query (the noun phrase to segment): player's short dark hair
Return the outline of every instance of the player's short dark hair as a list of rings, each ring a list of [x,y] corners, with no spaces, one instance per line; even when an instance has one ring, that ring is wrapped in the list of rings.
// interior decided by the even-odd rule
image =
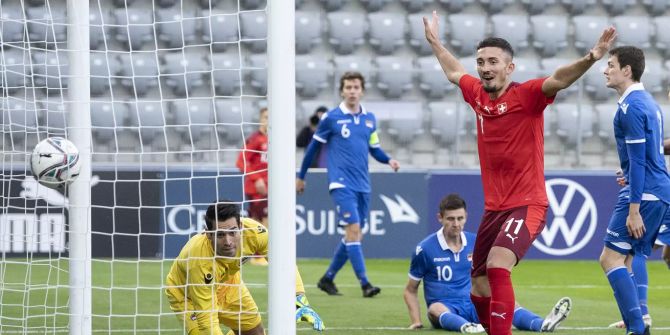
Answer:
[[[365,79],[363,75],[359,72],[351,71],[349,71],[344,73],[340,79],[340,92],[342,92],[344,87],[344,84],[345,80],[356,80],[356,79],[360,80],[362,90],[365,90]]]
[[[215,203],[210,205],[207,209],[205,216],[205,220],[208,231],[213,231],[216,227],[216,222],[221,221],[227,220],[231,218],[235,218],[237,223],[238,227],[240,226],[240,207],[236,204],[229,200],[220,200]]]
[[[463,209],[467,210],[465,200],[461,198],[459,194],[453,193],[444,197],[441,201],[439,206],[440,214],[442,214],[446,211],[451,210]]]
[[[496,37],[489,37],[478,43],[476,50],[478,50],[487,47],[496,47],[501,49],[505,52],[509,54],[513,59],[514,55],[514,51],[510,43],[506,40],[502,38]]]
[[[315,109],[314,114],[322,113],[326,113],[328,110],[329,109],[325,106],[320,106]]]
[[[320,119],[316,114],[311,116],[309,121],[312,126],[317,126],[320,120]]]
[[[632,77],[633,81],[640,82],[640,80],[645,68],[645,59],[644,52],[640,49],[634,46],[622,46],[611,49],[608,53],[612,56],[616,56],[620,66],[620,69],[626,66],[631,66]]]

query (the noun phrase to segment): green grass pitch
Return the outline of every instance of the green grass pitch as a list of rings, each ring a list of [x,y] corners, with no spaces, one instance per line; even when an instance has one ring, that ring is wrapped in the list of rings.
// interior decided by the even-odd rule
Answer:
[[[372,299],[363,298],[350,266],[346,266],[335,280],[344,296],[330,297],[318,290],[314,285],[327,266],[329,260],[299,260],[300,270],[305,282],[309,300],[322,317],[326,325],[328,334],[414,334],[418,332],[404,329],[410,324],[402,296],[402,291],[407,280],[408,260],[372,260],[367,261],[368,275],[373,283],[382,287],[382,294]],[[95,260],[93,270],[93,325],[95,334],[180,334],[179,325],[170,310],[160,285],[171,263],[164,261],[121,261]],[[571,296],[574,305],[571,315],[556,332],[560,334],[623,334],[622,330],[606,329],[607,325],[618,319],[618,312],[609,286],[596,261],[524,261],[513,273],[517,300],[523,305],[541,316],[545,315],[561,296]],[[31,267],[12,263],[12,258],[0,265],[0,274],[4,281],[0,286],[0,334],[23,333],[25,325],[22,320],[29,315],[28,328],[31,333],[40,334],[66,333],[67,317],[67,265],[65,261],[34,260]],[[659,261],[649,263],[649,303],[653,320],[652,334],[670,334],[670,271]],[[243,268],[243,274],[261,310],[267,310],[267,268],[248,265]],[[312,332],[304,323],[297,327],[300,334],[308,334]],[[25,294],[25,282],[32,283],[29,294]],[[419,333],[443,333],[429,328]],[[430,326],[424,315],[424,326]],[[422,315],[426,308],[422,303]]]

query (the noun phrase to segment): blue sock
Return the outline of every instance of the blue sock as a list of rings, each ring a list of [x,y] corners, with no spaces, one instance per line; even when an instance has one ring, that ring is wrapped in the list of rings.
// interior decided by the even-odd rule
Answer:
[[[450,312],[443,312],[439,317],[439,323],[442,329],[450,331],[459,331],[464,324],[469,323],[469,321],[458,315]]]
[[[625,320],[628,320],[627,324],[628,330],[638,334],[642,334],[645,327],[643,321],[636,289],[635,285],[626,268],[623,266],[609,270],[606,274],[612,288],[613,288],[617,302]]]
[[[325,275],[328,279],[333,280],[338,272],[344,265],[348,259],[348,255],[347,250],[344,239],[338,244],[336,248],[329,267]]]
[[[517,329],[522,330],[540,332],[544,319],[528,310],[522,307],[521,308],[516,309],[513,316],[513,324]]]
[[[362,287],[363,286],[369,284],[366,274],[366,269],[361,244],[360,242],[346,242],[346,250],[349,256],[352,266],[357,277]]]
[[[632,264],[632,268],[637,288],[638,297],[640,302],[641,313],[644,317],[644,315],[649,314],[648,307],[648,274],[646,264],[646,258],[642,255],[635,255]]]

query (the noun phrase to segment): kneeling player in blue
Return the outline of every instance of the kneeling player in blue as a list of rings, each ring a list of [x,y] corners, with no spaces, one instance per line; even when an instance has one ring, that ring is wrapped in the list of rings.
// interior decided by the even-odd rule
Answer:
[[[610,283],[628,335],[650,334],[649,326],[644,323],[640,297],[636,285],[632,264],[635,255],[649,255],[670,202],[670,176],[666,169],[662,136],[663,132],[663,117],[662,112],[651,94],[646,91],[640,81],[645,65],[644,52],[638,48],[631,46],[623,46],[611,50],[604,74],[606,78],[606,86],[615,89],[620,96],[616,113],[614,117],[614,133],[623,177],[629,183],[620,192],[607,229],[603,251],[600,257],[600,263]]]
[[[409,274],[409,280],[404,292],[404,298],[412,323],[409,328],[414,329],[423,328],[420,315],[420,308],[418,298],[418,289],[421,281],[424,280],[424,294],[428,310],[428,319],[435,328],[464,333],[481,333],[485,330],[480,324],[475,308],[470,299],[471,282],[470,277],[473,250],[475,243],[475,234],[463,231],[467,216],[465,201],[456,194],[451,194],[442,199],[437,217],[442,225],[441,229],[426,238],[418,244],[412,257]],[[571,308],[571,298],[565,297],[560,299],[545,319],[516,304],[513,317],[513,326],[520,330],[551,332],[569,315]]]

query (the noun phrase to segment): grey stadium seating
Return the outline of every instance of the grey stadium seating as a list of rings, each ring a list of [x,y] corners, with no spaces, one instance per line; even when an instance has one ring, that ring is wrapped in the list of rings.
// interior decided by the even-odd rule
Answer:
[[[596,0],[561,0],[562,4],[567,8],[569,13],[573,15],[579,15],[585,12],[589,8],[596,4]]]
[[[212,74],[212,78],[216,95],[227,96],[239,95],[239,91],[241,86],[242,77],[241,64],[238,54],[232,54],[214,53],[211,57],[211,65],[213,69]]]
[[[300,54],[304,54],[309,52],[313,49],[315,45],[321,42],[321,37],[322,29],[320,15],[318,12],[295,11],[295,25],[296,53]]]
[[[123,44],[126,50],[140,50],[146,44],[151,47],[150,43],[155,43],[153,23],[154,15],[149,15],[142,9],[131,7],[126,8],[119,8],[114,11],[116,21],[115,32],[116,40]]]
[[[24,88],[29,81],[31,63],[31,59],[28,51],[21,48],[16,48],[9,44],[3,46],[0,50],[0,65],[2,72],[0,79],[4,90],[10,93],[15,92],[21,88]]]
[[[556,3],[558,1],[556,0],[521,0],[521,1],[524,5],[526,8],[527,12],[533,15],[535,15],[541,13],[548,7]]]
[[[166,43],[167,47],[172,48],[182,47],[186,45],[193,45],[197,40],[197,36],[199,33],[199,27],[200,20],[196,18],[195,8],[189,7],[173,6],[175,7],[161,8],[157,10],[156,17],[157,17],[156,28],[159,40]]]
[[[449,13],[456,13],[461,11],[467,6],[475,2],[473,1],[475,0],[438,0],[447,11]]]
[[[419,82],[419,87],[426,96],[431,99],[436,99],[444,97],[447,91],[455,89],[455,86],[449,82],[440,65],[436,58],[433,56],[426,56],[417,59]]]
[[[535,15],[530,18],[533,34],[533,46],[538,49],[543,56],[548,57],[553,57],[560,51],[567,47],[568,43],[568,21],[567,17],[558,15]]]
[[[426,6],[433,3],[435,1],[431,0],[401,0],[399,1],[403,4],[407,11],[413,13],[423,11]]]
[[[195,90],[204,85],[207,77],[211,74],[209,65],[201,55],[206,52],[174,52],[164,54],[162,58],[162,63],[160,67],[161,77],[165,79],[167,86],[171,87],[177,96],[193,96]]]
[[[420,55],[427,55],[432,54],[432,50],[425,38],[425,32],[422,17],[426,15],[422,13],[417,13],[415,14],[411,14],[407,16],[408,20],[408,43],[415,52]],[[440,37],[441,41],[444,45],[446,41],[445,29],[446,23],[444,16],[439,16]]]
[[[518,82],[522,83],[529,80],[537,78],[541,76],[542,72],[538,63],[537,58],[514,57],[513,61],[515,65],[515,69],[512,75],[512,80]]]
[[[332,12],[327,14],[328,25],[329,29],[329,41],[337,53],[342,55],[349,54],[355,51],[358,47],[364,43],[364,37],[367,30],[367,26],[364,14],[362,13],[350,12]]]
[[[64,6],[53,5],[53,6],[26,7],[26,14],[27,22],[26,24],[28,33],[31,41],[45,41],[47,44],[57,42],[66,42],[67,32],[67,25],[66,7]]]
[[[655,15],[660,15],[664,14],[670,4],[670,2],[666,0],[642,0],[642,2],[646,7],[650,14]]]
[[[386,56],[376,57],[376,64],[378,69],[377,78],[377,86],[387,98],[400,98],[406,92],[412,88],[412,77],[413,73],[411,59],[406,57]]]
[[[68,84],[69,68],[68,56],[66,51],[58,51],[46,50],[32,52],[33,61],[32,66],[33,79],[36,86],[46,88],[47,93],[60,93],[61,89],[67,88]]]
[[[655,26],[656,35],[655,42],[656,40],[655,47],[668,58],[670,55],[670,29],[667,28],[670,27],[670,16],[661,16],[653,19]]]
[[[141,96],[146,95],[150,89],[158,86],[158,78],[159,72],[157,56],[155,52],[141,52],[136,51],[126,54],[120,54],[120,60],[122,64],[120,74],[122,76],[121,85],[128,89],[131,94]]]
[[[519,15],[499,14],[491,15],[491,20],[493,24],[493,36],[501,37],[507,40],[512,46],[515,52],[528,47],[528,42],[530,31],[530,25],[527,16]]]
[[[406,20],[404,15],[397,13],[374,12],[368,15],[370,30],[369,42],[375,49],[378,54],[388,55],[394,52],[395,50],[404,45],[404,41]]]
[[[640,48],[647,49],[651,47],[651,37],[652,27],[651,22],[647,16],[617,16],[612,19],[612,22],[617,30],[617,45],[634,45]]]
[[[230,46],[237,43],[239,40],[239,35],[238,14],[232,14],[220,13],[216,11],[212,11],[212,15],[203,21],[203,40],[206,42],[211,42],[213,51],[217,52],[226,50]],[[210,11],[208,11],[203,15],[208,15]]]
[[[593,136],[594,113],[591,105],[586,103],[579,105],[571,103],[560,103],[555,106],[557,121],[557,128],[556,133],[563,141],[566,146],[571,147],[576,147],[580,141],[582,142],[587,138]]]
[[[372,83],[372,59],[367,56],[344,56],[342,57],[335,57],[333,61],[335,65],[335,72],[334,76],[339,84],[339,79],[345,72],[352,71],[360,72],[364,76],[366,80],[366,84]]]
[[[366,9],[366,10],[370,12],[377,11],[381,10],[384,6],[392,0],[360,0],[360,1]]]
[[[620,15],[626,12],[631,6],[635,5],[636,1],[634,0],[602,0],[603,4],[609,13],[609,14],[613,16]]]
[[[449,43],[456,48],[460,55],[470,55],[474,54],[477,45],[486,35],[487,28],[486,17],[478,14],[456,14],[448,16],[449,28]]]
[[[2,30],[0,34],[4,43],[13,42],[20,42],[24,40],[24,33],[25,27],[23,22],[25,18],[23,12],[20,2],[10,2],[8,3],[3,3],[0,7],[0,17],[2,20]]]
[[[579,15],[572,18],[575,28],[575,46],[581,53],[592,48],[604,29],[608,26],[608,17],[602,16]]]
[[[99,95],[110,91],[110,90],[114,85],[116,77],[120,71],[120,64],[116,56],[111,53],[91,51],[90,56],[90,91],[92,95]]]
[[[241,38],[252,52],[257,53],[261,53],[265,52],[267,44],[266,40],[267,36],[267,23],[265,11],[250,11],[248,12],[243,12],[239,13]]]
[[[245,72],[249,72],[249,82],[251,87],[260,95],[265,95],[267,92],[267,56],[264,54],[255,54],[257,55],[252,55],[248,58],[247,63],[244,67]],[[244,89],[244,94],[249,94],[250,92],[248,90]]]
[[[301,96],[309,98],[314,97],[330,86],[330,75],[332,72],[332,67],[330,63],[322,58],[309,55],[296,57],[296,89]]]

